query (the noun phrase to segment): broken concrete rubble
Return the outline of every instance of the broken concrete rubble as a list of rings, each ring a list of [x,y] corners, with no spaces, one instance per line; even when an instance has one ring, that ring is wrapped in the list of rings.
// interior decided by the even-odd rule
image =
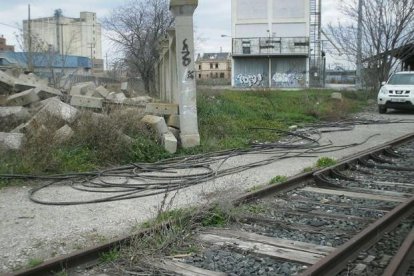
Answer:
[[[100,109],[102,108],[103,99],[101,98],[91,97],[85,96],[81,96],[77,95],[79,96],[72,96],[70,103],[73,106],[89,108],[93,108]]]
[[[20,76],[15,80],[14,84],[14,88],[16,92],[20,92],[23,91],[40,86],[47,86],[47,81],[43,80],[39,78],[33,74],[27,74],[29,75],[24,74],[20,74]]]
[[[59,96],[63,96],[63,95],[60,90],[44,85],[37,86],[39,87],[34,88],[35,93],[39,96],[39,98],[43,100],[46,99],[53,97]]]
[[[4,95],[10,94],[13,89],[15,79],[11,76],[0,70],[0,94],[6,94]]]
[[[36,93],[35,89],[32,89],[34,88],[18,93],[12,95],[7,98],[7,105],[12,106],[24,106],[41,100],[40,99],[39,97]]]
[[[75,96],[79,95],[88,96],[92,96],[95,91],[96,87],[94,83],[92,82],[86,82],[82,83],[79,83],[71,87],[70,95]]]
[[[100,86],[98,87],[97,87],[95,91],[102,97],[105,98],[108,96],[109,92],[105,87],[101,86]]]
[[[174,135],[174,134],[170,132],[165,122],[165,119],[162,117],[151,115],[146,115],[141,121],[149,126],[154,130],[164,146],[165,150],[166,150],[171,153],[175,153],[177,149],[177,140]]]
[[[27,108],[26,108],[19,106],[14,106],[10,107],[0,107],[0,131],[9,131],[9,130],[14,128],[20,124],[21,123],[26,121],[30,118],[30,114]]]
[[[342,95],[343,94],[339,92],[335,92],[331,94],[331,98],[337,100],[341,101],[343,100]]]
[[[47,120],[50,115],[63,121],[67,123],[73,123],[76,119],[79,113],[77,108],[76,110],[76,108],[64,103],[58,99],[56,98],[51,98],[45,105],[33,118],[37,119],[38,120]]]
[[[168,133],[164,133],[162,139],[162,144],[163,144],[166,151],[170,153],[175,153],[177,150],[177,140],[175,136],[170,132],[166,132]]]
[[[25,137],[25,135],[20,133],[10,133],[0,132],[0,149],[5,150],[19,150],[21,147],[24,141]]]
[[[71,127],[69,127],[66,123],[65,125],[56,131],[53,138],[54,143],[58,144],[62,144],[68,141],[73,137],[74,133],[74,132]]]

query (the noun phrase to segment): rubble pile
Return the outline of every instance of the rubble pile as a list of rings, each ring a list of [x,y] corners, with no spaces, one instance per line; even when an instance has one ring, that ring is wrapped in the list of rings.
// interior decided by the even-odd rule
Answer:
[[[125,108],[136,108],[138,113],[141,107],[142,111],[153,100],[150,96],[129,97],[126,83],[122,83],[121,91],[110,91],[104,86],[96,86],[94,82],[79,83],[72,86],[69,91],[63,91],[48,86],[47,82],[33,74],[20,74],[17,78],[10,72],[0,71],[0,150],[19,150],[29,137],[49,128],[52,120],[56,130],[51,137],[51,142],[59,144],[65,143],[76,134],[73,127],[76,123],[82,109],[88,109],[92,111],[93,117],[100,119],[105,118],[112,105],[119,105]],[[154,115],[167,115],[174,116],[169,112],[158,113],[152,108],[146,113],[153,114],[144,117],[143,122],[154,129],[166,150],[172,154],[177,150],[179,131],[176,124],[167,126],[164,117],[159,117]],[[133,140],[123,133],[119,133],[126,140]],[[167,120],[174,122],[173,118]],[[175,117],[177,112],[173,111]]]

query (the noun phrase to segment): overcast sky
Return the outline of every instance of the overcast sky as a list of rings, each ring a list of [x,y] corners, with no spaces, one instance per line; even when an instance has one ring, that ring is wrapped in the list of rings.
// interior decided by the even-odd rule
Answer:
[[[62,9],[64,16],[71,17],[79,17],[80,11],[89,11],[96,12],[98,19],[107,16],[112,10],[126,1],[102,0],[33,0],[29,1],[17,0],[0,0],[0,35],[4,35],[8,41],[8,44],[16,44],[15,35],[19,31],[15,28],[22,25],[22,21],[27,18],[27,5],[31,4],[31,14],[32,18],[52,16],[55,9]],[[203,53],[209,52],[230,51],[231,47],[231,39],[228,37],[221,37],[221,35],[231,35],[231,0],[199,0],[199,5],[195,13],[194,21],[196,29],[197,43],[197,52]],[[322,16],[322,21],[324,25],[330,22],[334,22],[340,18],[338,9],[339,5],[342,0],[322,0],[323,5]],[[107,53],[112,56],[110,52],[111,47],[107,38],[103,37],[103,57]]]

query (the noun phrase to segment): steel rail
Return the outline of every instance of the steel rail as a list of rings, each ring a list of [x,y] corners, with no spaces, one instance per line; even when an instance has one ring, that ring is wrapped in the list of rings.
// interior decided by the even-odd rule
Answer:
[[[369,248],[382,238],[382,235],[396,227],[401,221],[403,219],[413,214],[414,212],[414,196],[409,199],[395,208],[380,219],[373,223],[340,247],[337,248],[333,253],[322,259],[300,275],[307,276],[330,276],[335,275],[347,267],[348,262],[359,255],[360,251],[365,250]]]
[[[67,270],[82,265],[95,262],[96,263],[102,253],[108,252],[113,249],[128,245],[134,238],[147,235],[155,230],[153,229],[145,229],[132,236],[125,236],[100,245],[81,250],[62,256],[51,259],[35,267],[26,269],[4,275],[22,276],[31,275],[35,276],[40,275],[55,275],[58,271]],[[316,170],[298,175],[290,178],[283,183],[270,185],[256,191],[245,194],[232,201],[235,206],[239,205],[280,192],[284,192],[292,190],[304,184],[302,183],[312,179],[314,175],[326,173],[335,168],[343,168],[348,164],[358,162],[358,158],[366,158],[371,154],[383,151],[389,151],[392,146],[396,146],[404,143],[410,140],[414,139],[414,133],[412,133],[393,140],[378,146],[362,151],[359,153],[343,159],[335,165],[321,170]]]
[[[384,272],[382,276],[396,276],[405,275],[410,267],[411,263],[414,258],[414,227],[400,247],[400,248],[387,267]]]

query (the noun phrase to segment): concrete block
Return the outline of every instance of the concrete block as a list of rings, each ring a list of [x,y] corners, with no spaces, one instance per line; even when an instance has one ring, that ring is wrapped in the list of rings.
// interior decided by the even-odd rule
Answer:
[[[29,120],[31,116],[30,115],[29,111],[25,108],[20,106],[6,107],[1,107],[0,105],[0,131],[4,131],[7,132],[12,129],[16,127],[20,124]]]
[[[74,131],[68,125],[64,125],[64,126],[57,130],[54,135],[53,140],[54,142],[58,144],[62,144],[68,141],[73,137],[74,133]]]
[[[70,103],[73,106],[83,107],[87,108],[91,108],[102,109],[102,105],[103,99],[101,98],[92,97],[84,96],[72,96]]]
[[[335,92],[331,94],[331,98],[337,100],[341,101],[343,100],[342,93],[338,92]]]
[[[162,142],[166,151],[170,153],[175,153],[177,150],[177,140],[173,133],[169,132],[165,132],[167,133],[163,133],[162,138]]]
[[[52,97],[61,96],[63,95],[60,90],[48,86],[42,85],[39,86],[35,88],[35,92],[39,97],[41,100],[47,99]]]
[[[109,92],[105,87],[101,86],[100,86],[96,88],[95,92],[97,92],[101,97],[106,98],[108,96]]]
[[[60,99],[54,98],[50,98],[47,102],[43,108],[33,117],[39,121],[47,120],[48,116],[53,116],[67,123],[73,123],[76,119],[79,113],[78,109],[70,105],[64,103],[59,100]]]
[[[95,84],[92,82],[87,82],[83,83],[79,83],[71,87],[70,95],[92,95],[94,92],[96,88]]]
[[[159,138],[162,138],[162,135],[165,133],[169,132],[168,128],[163,117],[155,116],[151,115],[147,115],[143,117],[141,121],[152,128],[155,131]]]
[[[128,82],[122,82],[121,85],[121,91],[123,92],[127,92],[128,88]]]
[[[18,78],[15,82],[15,87],[14,85],[15,91],[19,92],[40,86],[47,86],[47,81],[43,79],[38,78],[37,76],[32,73],[31,73],[27,75],[25,74],[20,74]]]
[[[115,95],[116,93],[114,92],[110,92],[105,98],[110,101],[113,101],[115,99]]]
[[[149,103],[153,101],[153,98],[152,98],[148,96],[140,96],[136,97],[130,98],[130,100],[136,103],[141,104],[145,104]]]
[[[27,120],[31,117],[30,116],[28,109],[20,106],[0,107],[0,119],[3,120],[14,118],[20,120]]]
[[[176,128],[172,127],[168,127],[169,131],[175,136],[178,141],[179,141],[180,137],[180,130]]]
[[[19,150],[21,147],[24,141],[25,137],[25,135],[20,133],[10,133],[0,132],[0,149],[7,150]]]
[[[12,95],[7,98],[7,105],[12,106],[23,106],[36,102],[40,101],[39,97],[36,93],[34,89],[31,89],[18,93]]]
[[[22,123],[24,124],[21,124],[9,132],[12,133],[24,133],[24,129],[26,125],[26,123]]]
[[[146,106],[146,113],[158,115],[177,115],[178,113],[178,106],[177,104],[163,103],[148,103]]]
[[[177,129],[181,128],[180,127],[180,119],[179,115],[174,115],[176,114],[168,116],[167,123],[168,126],[173,127]]]
[[[124,93],[120,92],[119,92],[115,94],[115,97],[114,102],[117,103],[123,103],[127,98]]]
[[[0,70],[0,94],[7,94],[5,95],[12,93],[14,85],[15,79],[16,78],[14,78],[8,74]]]

